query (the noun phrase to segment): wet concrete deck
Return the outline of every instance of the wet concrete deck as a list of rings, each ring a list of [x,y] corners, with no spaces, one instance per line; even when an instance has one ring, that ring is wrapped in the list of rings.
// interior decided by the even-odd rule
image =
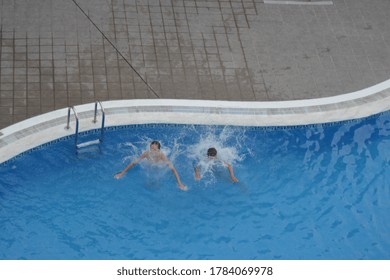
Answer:
[[[35,0],[0,0],[0,129],[30,117],[57,109],[101,100],[164,98],[243,101],[278,101],[308,99],[333,96],[366,88],[390,78],[390,0],[345,0],[323,1],[270,1],[246,0],[137,0]]]

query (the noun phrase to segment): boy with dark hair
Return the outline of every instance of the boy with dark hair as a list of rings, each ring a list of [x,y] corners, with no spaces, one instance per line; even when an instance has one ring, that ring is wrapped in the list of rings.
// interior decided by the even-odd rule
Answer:
[[[119,173],[114,176],[114,178],[119,179],[130,169],[143,159],[145,159],[145,158],[149,161],[153,163],[158,163],[162,162],[168,165],[168,166],[174,175],[176,179],[180,189],[185,191],[189,189],[186,186],[182,184],[179,176],[176,170],[172,164],[162,152],[160,151],[161,145],[158,141],[152,141],[150,145],[150,150],[143,153],[142,154],[139,158],[132,162],[128,165]]]
[[[217,158],[217,151],[216,149],[212,147],[213,148],[209,148],[207,152],[208,160],[218,161],[222,163],[228,170],[230,175],[231,180],[234,182],[238,182],[238,179],[235,177],[232,166],[229,164]],[[198,164],[195,168],[195,179],[200,181],[201,177],[199,172],[199,168]]]

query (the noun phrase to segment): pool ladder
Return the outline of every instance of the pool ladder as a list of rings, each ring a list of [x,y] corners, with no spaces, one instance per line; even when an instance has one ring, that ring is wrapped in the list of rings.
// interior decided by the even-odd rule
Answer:
[[[69,107],[68,109],[67,124],[66,129],[70,129],[70,121],[71,111],[73,111],[76,120],[75,139],[75,143],[76,149],[78,149],[92,145],[99,144],[103,141],[104,133],[105,116],[105,112],[101,102],[96,100],[95,104],[94,117],[93,122],[96,123],[97,121],[97,112],[98,106],[99,104],[101,109],[102,115],[102,122],[100,130],[100,138],[98,139],[82,143],[78,143],[79,127],[79,118],[76,110],[74,106]]]

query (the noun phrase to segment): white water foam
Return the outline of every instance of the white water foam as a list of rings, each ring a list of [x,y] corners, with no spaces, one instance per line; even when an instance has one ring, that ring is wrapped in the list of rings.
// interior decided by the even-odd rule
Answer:
[[[197,167],[201,178],[207,185],[215,182],[221,179],[230,181],[230,177],[229,177],[226,164],[231,164],[233,167],[244,159],[246,155],[241,153],[243,143],[245,143],[245,131],[241,129],[229,127],[225,127],[220,131],[216,128],[212,127],[208,127],[206,131],[202,131],[199,135],[199,139],[194,144],[186,146],[186,155],[192,163],[194,169]],[[217,160],[209,160],[207,156],[207,152],[209,148],[215,148],[217,151]]]

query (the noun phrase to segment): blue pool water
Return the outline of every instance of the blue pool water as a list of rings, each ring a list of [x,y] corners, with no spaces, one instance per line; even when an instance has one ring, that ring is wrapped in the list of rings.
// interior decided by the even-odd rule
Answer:
[[[0,166],[0,259],[390,259],[390,112],[365,119],[333,124],[289,127],[260,128],[178,125],[146,125],[112,128],[106,131],[105,140],[99,149],[89,148],[76,155],[73,138],[62,139],[24,154]],[[142,153],[153,139],[161,141],[163,151],[173,163],[189,191],[185,192],[178,189],[175,179],[169,170],[150,166],[145,161],[132,169],[120,180],[112,179],[114,175]],[[203,178],[199,181],[194,180],[194,164],[203,159],[209,146],[217,147],[221,158],[232,164],[239,183],[232,183],[225,168],[216,166],[208,166],[202,169]],[[92,131],[83,136],[81,140],[96,137]]]

